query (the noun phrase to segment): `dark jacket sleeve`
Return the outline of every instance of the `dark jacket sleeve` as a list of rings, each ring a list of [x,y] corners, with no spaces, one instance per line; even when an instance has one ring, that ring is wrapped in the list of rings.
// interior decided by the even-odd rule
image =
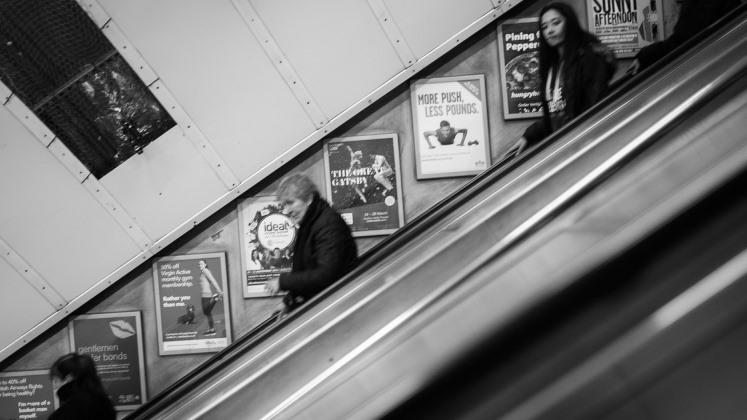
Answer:
[[[579,64],[580,70],[580,79],[576,94],[579,101],[572,117],[576,117],[591,107],[604,97],[607,93],[608,85],[609,80],[613,77],[616,66],[616,61],[612,52],[600,44],[592,47],[586,51]]]
[[[636,57],[643,68],[650,66],[680,45],[735,8],[740,4],[740,0],[685,0],[681,7],[678,19],[671,35],[665,40],[653,43],[641,49]]]
[[[279,281],[281,289],[301,295],[313,295],[324,289],[345,274],[346,262],[341,256],[346,255],[345,248],[349,243],[347,239],[350,235],[349,227],[338,217],[327,217],[317,222],[311,232],[311,241],[313,245],[313,251],[311,258],[314,265],[303,270],[281,274]]]
[[[544,115],[540,119],[536,121],[527,128],[522,136],[527,139],[528,145],[533,145],[537,143],[550,134],[549,124],[547,123],[547,119]],[[547,111],[543,112],[546,116]]]
[[[686,0],[681,6],[679,17],[671,36],[662,41],[655,42],[641,49],[636,57],[640,63],[642,68],[646,68],[670,52],[699,30],[697,27],[700,26],[698,14],[697,0]]]

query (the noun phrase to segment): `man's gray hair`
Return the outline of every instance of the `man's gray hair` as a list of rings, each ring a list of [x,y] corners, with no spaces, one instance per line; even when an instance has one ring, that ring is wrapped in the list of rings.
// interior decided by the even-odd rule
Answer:
[[[279,201],[286,198],[295,199],[299,198],[305,201],[309,201],[313,198],[314,194],[318,194],[318,190],[316,186],[309,177],[301,173],[297,173],[288,176],[282,179],[278,188],[276,195]]]

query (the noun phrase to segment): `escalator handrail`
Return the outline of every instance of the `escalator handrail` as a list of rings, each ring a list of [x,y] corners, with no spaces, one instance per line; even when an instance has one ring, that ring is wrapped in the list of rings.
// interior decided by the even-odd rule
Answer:
[[[247,350],[309,309],[390,255],[428,229],[434,223],[487,188],[513,168],[532,158],[548,145],[564,135],[635,87],[638,83],[668,64],[672,56],[680,55],[713,33],[724,24],[742,13],[747,8],[744,4],[679,47],[666,56],[667,60],[661,60],[633,77],[625,77],[614,84],[608,96],[556,132],[514,159],[499,161],[455,191],[416,217],[407,224],[371,248],[368,252],[361,256],[361,262],[358,267],[326,290],[279,322],[277,313],[273,314],[242,337],[200,365],[184,377],[170,386],[129,414],[126,418],[147,418],[191,390],[193,386],[203,382],[203,378],[229,364]]]

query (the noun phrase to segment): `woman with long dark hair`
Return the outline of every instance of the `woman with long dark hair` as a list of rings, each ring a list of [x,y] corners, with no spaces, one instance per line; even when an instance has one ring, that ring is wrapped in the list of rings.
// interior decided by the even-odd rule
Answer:
[[[114,420],[116,416],[113,404],[105,392],[99,378],[93,361],[90,356],[71,353],[59,358],[50,369],[50,376],[57,393],[60,404],[59,408],[52,413],[48,420]]]
[[[582,29],[574,11],[569,5],[558,2],[550,2],[539,13],[540,45],[539,53],[542,95],[540,94],[544,117],[527,128],[523,136],[510,147],[506,155],[521,153],[527,146],[535,144],[592,106],[606,94],[608,84],[616,69],[616,63],[613,53],[607,48],[593,35]]]

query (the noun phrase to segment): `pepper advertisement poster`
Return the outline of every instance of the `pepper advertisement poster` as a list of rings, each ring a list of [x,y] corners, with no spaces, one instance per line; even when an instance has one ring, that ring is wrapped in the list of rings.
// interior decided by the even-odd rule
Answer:
[[[538,27],[538,18],[525,18],[521,19],[508,20],[500,26],[498,33],[500,72],[503,84],[502,96],[503,100],[503,115],[506,120],[538,117],[542,116],[541,97],[542,92],[539,56],[540,35]]]
[[[265,286],[269,279],[279,277],[280,273],[291,272],[295,239],[297,235],[297,229],[296,224],[282,205],[272,196],[247,198],[239,203],[240,234],[242,239],[241,256],[245,298],[266,297],[271,296],[266,290]],[[278,295],[286,294],[281,291]]]
[[[217,352],[231,344],[230,313],[228,303],[228,293],[225,253],[210,253],[163,257],[155,261],[153,265],[154,290],[155,294],[159,350],[159,355],[168,355]]]
[[[143,336],[140,311],[82,315],[73,319],[68,326],[70,334],[70,348],[72,352],[89,355],[93,360],[105,390],[112,400],[116,410],[133,410],[146,401],[145,368],[143,354]]]
[[[487,103],[484,74],[423,79],[412,82],[410,86],[416,159],[417,178],[421,179],[476,175],[487,169],[490,164],[490,156],[488,130]]]
[[[332,207],[337,210],[351,229],[353,236],[385,235],[394,232],[404,224],[404,215],[402,195],[402,185],[400,173],[399,146],[397,133],[377,135],[359,136],[332,139],[324,144],[324,157],[327,197]]]
[[[23,420],[28,419],[43,420],[48,418],[58,405],[48,370],[34,370],[30,371],[4,372],[0,374],[0,419],[16,419]]]
[[[587,0],[589,31],[596,36],[620,58],[634,57],[640,49],[650,44],[664,39],[662,1],[658,0]]]

